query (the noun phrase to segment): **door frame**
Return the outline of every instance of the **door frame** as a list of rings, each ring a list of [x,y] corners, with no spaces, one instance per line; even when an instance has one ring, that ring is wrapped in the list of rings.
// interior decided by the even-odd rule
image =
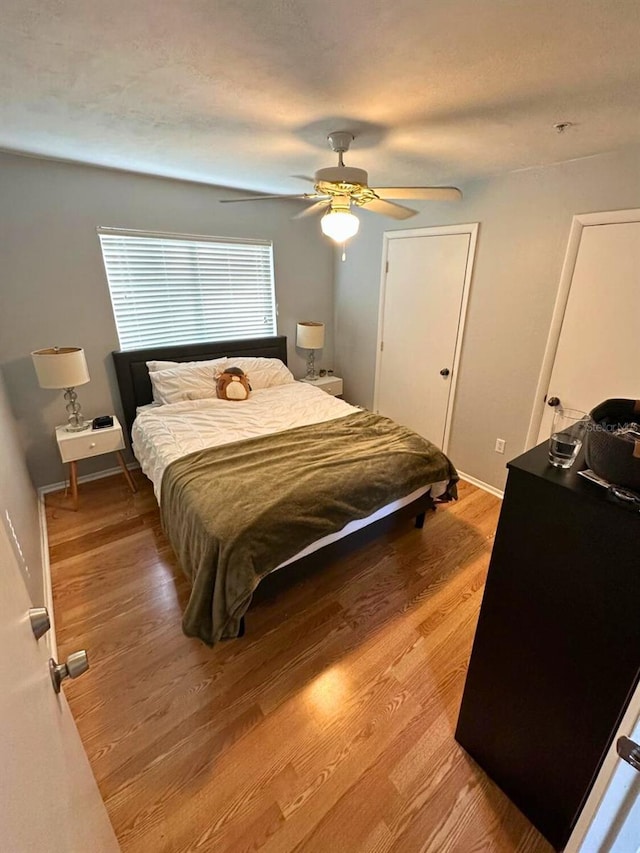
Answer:
[[[384,232],[381,271],[381,278],[379,299],[373,407],[376,412],[378,407],[379,385],[381,366],[381,348],[384,323],[384,311],[386,299],[386,285],[389,245],[391,240],[431,236],[444,236],[468,234],[470,238],[463,287],[451,375],[450,388],[445,419],[445,426],[442,450],[446,453],[448,449],[462,347],[470,289],[474,266],[475,253],[479,228],[479,223],[471,223],[435,226]]]
[[[553,370],[572,282],[579,251],[583,229],[587,227],[611,224],[621,224],[640,221],[640,209],[619,210],[573,215],[567,247],[562,268],[554,307],[546,345],[533,403],[533,407],[525,443],[525,449],[529,449],[538,443],[538,436],[543,416],[545,400]]]

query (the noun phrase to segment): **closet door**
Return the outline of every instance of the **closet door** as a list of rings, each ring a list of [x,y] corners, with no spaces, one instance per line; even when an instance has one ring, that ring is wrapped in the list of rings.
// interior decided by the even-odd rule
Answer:
[[[640,400],[640,221],[587,226],[583,228],[546,398],[547,402],[588,412],[604,399],[619,397]],[[554,407],[545,405],[537,441],[542,442],[549,437]]]
[[[445,450],[458,366],[462,331],[477,225],[451,228],[419,229],[411,236],[388,235],[386,272],[381,299],[380,337],[375,400],[376,411],[412,429]]]

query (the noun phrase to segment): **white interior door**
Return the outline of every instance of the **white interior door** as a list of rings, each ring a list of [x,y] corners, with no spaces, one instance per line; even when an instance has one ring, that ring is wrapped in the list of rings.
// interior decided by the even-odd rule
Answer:
[[[640,684],[630,702],[621,724],[566,848],[564,853],[638,853],[640,849],[640,771],[617,756],[616,745],[618,738],[625,736],[640,744]]]
[[[386,272],[381,299],[380,341],[376,381],[375,407],[378,412],[412,429],[445,450],[458,366],[463,321],[473,258],[477,225],[458,227],[458,233],[452,233],[443,228],[422,229],[413,236],[388,235]]]
[[[45,850],[49,853],[115,853],[119,848],[71,714],[63,694],[55,695],[49,673],[49,650],[44,638],[36,641],[27,615],[31,604],[4,526],[0,520],[0,646],[4,652],[0,656],[0,754],[3,758],[0,773],[0,825],[2,850],[28,853]]]
[[[582,231],[551,376],[547,391],[547,400],[558,397],[562,406],[587,412],[605,399],[618,397],[640,399],[640,221],[586,226]],[[544,409],[538,437],[539,443],[549,438],[553,409],[547,405]]]

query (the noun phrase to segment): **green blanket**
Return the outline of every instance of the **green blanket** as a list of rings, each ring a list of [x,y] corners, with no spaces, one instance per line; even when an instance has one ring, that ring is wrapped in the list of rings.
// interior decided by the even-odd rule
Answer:
[[[182,567],[192,583],[192,591],[183,618],[183,631],[212,645],[220,639],[236,637],[256,586],[265,575],[318,539],[342,529],[349,521],[360,519],[432,482],[449,481],[449,495],[455,497],[456,470],[446,456],[431,443],[389,419],[367,412],[359,412],[342,418],[192,453],[170,464],[163,475],[161,509],[163,526]]]

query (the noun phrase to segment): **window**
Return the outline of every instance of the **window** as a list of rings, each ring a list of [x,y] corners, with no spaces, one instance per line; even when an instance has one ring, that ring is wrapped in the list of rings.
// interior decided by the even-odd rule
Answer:
[[[272,244],[262,241],[139,232],[108,228],[98,228],[99,235],[121,349],[133,349],[168,344],[193,343],[276,334],[276,308],[274,286]]]

